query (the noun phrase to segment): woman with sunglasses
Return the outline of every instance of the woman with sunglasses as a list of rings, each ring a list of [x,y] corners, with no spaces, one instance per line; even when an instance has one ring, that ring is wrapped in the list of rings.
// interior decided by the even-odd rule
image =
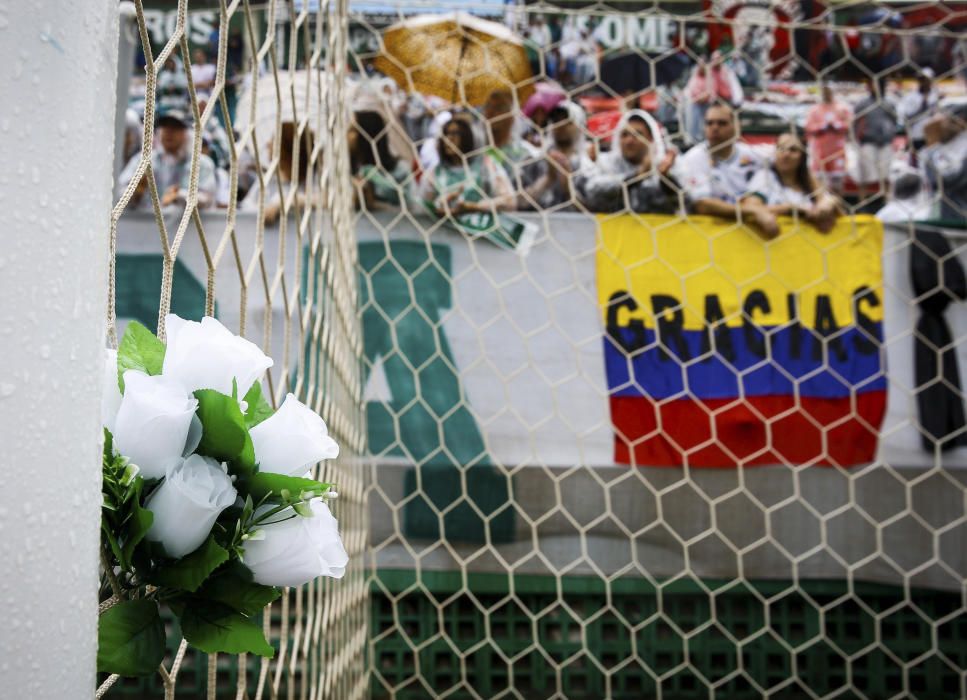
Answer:
[[[774,160],[769,167],[758,170],[750,181],[743,201],[755,199],[762,203],[773,216],[784,216],[801,217],[824,233],[830,231],[841,211],[837,199],[820,186],[810,171],[806,149],[801,140],[794,134],[783,134],[777,141]]]

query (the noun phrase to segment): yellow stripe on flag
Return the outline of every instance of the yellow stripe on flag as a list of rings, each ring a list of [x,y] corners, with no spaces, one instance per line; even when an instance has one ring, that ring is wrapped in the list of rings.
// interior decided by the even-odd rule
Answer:
[[[601,236],[597,257],[597,285],[602,319],[606,320],[610,299],[621,293],[630,294],[637,304],[637,310],[622,309],[617,323],[626,326],[629,319],[640,319],[647,328],[655,328],[655,297],[665,297],[657,308],[668,308],[669,297],[684,305],[684,330],[702,330],[705,325],[705,315],[710,296],[716,297],[729,328],[743,325],[742,306],[753,292],[762,292],[751,313],[753,322],[761,326],[777,326],[790,322],[790,295],[794,295],[800,322],[807,327],[815,327],[817,300],[826,297],[839,327],[854,324],[854,296],[858,290],[871,289],[881,301],[883,225],[873,216],[841,217],[832,232],[823,235],[810,226],[798,226],[793,219],[780,219],[782,235],[774,241],[765,241],[748,228],[711,217],[692,216],[685,219],[663,215],[598,216]],[[862,311],[871,321],[882,321],[884,307],[865,304]]]

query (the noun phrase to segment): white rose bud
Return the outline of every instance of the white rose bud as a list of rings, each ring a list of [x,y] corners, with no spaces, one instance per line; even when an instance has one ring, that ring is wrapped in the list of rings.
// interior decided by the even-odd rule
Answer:
[[[330,437],[325,423],[319,415],[300,402],[290,393],[276,413],[250,430],[256,461],[259,465],[259,471],[283,474],[290,476],[303,476],[312,465],[321,460],[338,457],[339,448],[336,442]]]
[[[179,558],[197,549],[207,538],[219,514],[226,508],[233,504],[237,495],[230,478],[215,460],[197,455],[193,455],[169,470],[165,480],[151,495],[144,506],[154,514],[153,523],[147,534],[147,539],[161,543],[169,556]]]
[[[314,499],[309,503],[313,516],[309,518],[299,516],[259,526],[260,538],[246,540],[244,546],[244,564],[252,571],[254,580],[258,583],[270,586],[299,586],[321,576],[340,578],[344,575],[348,557],[338,532],[338,523],[321,499]],[[292,510],[285,510],[272,520],[278,520],[292,515]]]
[[[201,389],[212,389],[226,395],[232,396],[233,379],[237,380],[239,400],[273,363],[256,345],[245,339],[233,334],[214,318],[204,317],[201,322],[188,321],[170,313],[166,318],[167,344],[162,374],[181,383],[188,393]]]
[[[125,391],[115,420],[114,445],[117,452],[125,456],[139,467],[145,479],[162,478],[168,469],[180,462],[198,401],[186,395],[180,384],[172,382],[163,376],[149,376],[136,370],[129,370],[124,373]]]
[[[118,377],[117,350],[105,349],[105,363],[103,380],[101,412],[102,425],[114,435],[116,418],[122,398],[119,386]]]

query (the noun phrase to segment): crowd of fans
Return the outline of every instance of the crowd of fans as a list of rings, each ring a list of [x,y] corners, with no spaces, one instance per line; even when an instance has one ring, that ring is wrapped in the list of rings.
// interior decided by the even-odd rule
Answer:
[[[590,138],[585,111],[562,90],[540,89],[521,105],[510,90],[495,90],[482,105],[458,107],[423,100],[424,113],[417,119],[412,96],[393,95],[389,108],[356,110],[348,138],[356,207],[372,210],[402,207],[440,217],[527,210],[699,214],[746,222],[767,239],[778,234],[777,217],[793,215],[827,232],[842,213],[855,210],[844,203],[848,145],[857,149],[857,166],[852,177],[858,202],[879,201],[883,220],[902,221],[929,218],[963,220],[967,205],[967,109],[942,103],[930,68],[921,70],[914,88],[904,93],[887,80],[867,79],[864,99],[851,106],[828,84],[820,86],[821,99],[806,113],[802,130],[791,126],[771,147],[752,146],[743,140],[739,128],[743,89],[720,54],[696,64],[682,91],[685,117],[680,138],[672,139],[651,112],[628,108],[606,138]],[[284,199],[301,200],[314,135],[285,122],[279,138],[259,160],[247,149],[237,149],[236,183],[229,176],[230,139],[217,114],[208,120],[195,155],[193,119],[186,104],[187,74],[172,57],[159,77],[157,119],[150,165],[158,188],[154,193],[144,177],[134,189],[132,208],[151,210],[156,195],[162,207],[186,202],[192,178],[196,180],[200,208],[229,207],[232,186],[241,211],[264,211],[267,222],[277,219]],[[203,114],[216,71],[207,53],[200,48],[193,57],[190,74]],[[129,161],[117,181],[122,192],[139,169],[141,125],[136,114],[130,113],[125,150]],[[278,181],[264,193],[256,162],[273,163],[272,148],[278,156]],[[409,143],[403,149],[390,145],[394,129]],[[874,200],[877,191],[890,196]]]

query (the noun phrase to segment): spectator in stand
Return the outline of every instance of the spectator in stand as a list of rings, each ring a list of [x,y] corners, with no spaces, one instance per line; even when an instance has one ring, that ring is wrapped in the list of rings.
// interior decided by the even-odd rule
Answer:
[[[926,220],[931,217],[931,209],[929,199],[924,196],[923,182],[919,173],[912,168],[899,174],[892,183],[890,198],[886,205],[877,212],[876,216],[885,223],[907,223]]]
[[[151,157],[151,167],[154,174],[161,207],[185,206],[189,198],[192,164],[192,136],[187,115],[184,111],[171,109],[161,112],[156,122],[158,140]],[[214,165],[211,159],[201,153],[198,162],[198,178],[197,201],[199,210],[214,207],[217,184]],[[130,203],[138,210],[151,210],[153,206],[146,173],[138,183]],[[135,176],[141,159],[139,152],[127,164],[118,179],[119,193],[124,191]]]
[[[751,223],[764,238],[772,239],[780,232],[775,217],[756,197],[742,200],[754,175],[763,165],[762,158],[747,144],[738,140],[737,115],[727,103],[710,106],[705,115],[705,140],[693,147],[679,159],[673,172],[692,201],[692,209],[695,213]]]
[[[540,150],[522,139],[515,131],[515,116],[513,95],[509,90],[499,89],[489,95],[482,111],[484,121],[483,125],[487,154],[503,167],[516,191],[523,192],[540,177],[543,171],[543,165]]]
[[[719,51],[714,51],[709,61],[700,58],[687,83],[684,91],[687,103],[685,116],[687,133],[691,143],[697,143],[702,139],[705,114],[712,104],[725,103],[735,108],[742,104],[744,95],[741,85],[734,71],[726,63],[723,54]]]
[[[549,142],[545,155],[545,166],[543,175],[527,189],[521,198],[533,208],[563,211],[575,209],[577,198],[572,182],[574,178],[589,171],[593,166],[581,127],[583,112],[576,104],[569,102],[553,108],[549,116]]]
[[[390,148],[386,122],[377,111],[361,111],[355,113],[353,123],[349,131],[348,140],[351,168],[357,203],[362,202],[369,211],[384,205],[397,207],[402,204],[408,181],[412,171],[409,164],[393,155]]]
[[[269,159],[278,151],[278,162],[274,177],[269,178],[267,173],[263,173],[248,192],[241,206],[242,211],[257,212],[262,203],[265,223],[271,225],[278,221],[283,209],[283,199],[288,201],[291,196],[290,206],[304,207],[311,202],[307,197],[308,168],[314,145],[313,133],[307,128],[298,139],[298,161],[296,161],[296,145],[297,125],[292,122],[282,122],[278,143],[274,141],[270,146]],[[263,181],[265,189],[264,202],[262,193]]]
[[[547,125],[550,111],[566,100],[566,95],[561,91],[550,89],[539,89],[528,98],[521,111],[526,118],[536,127],[530,132],[536,140],[540,139],[541,132]]]
[[[485,153],[474,155],[475,147],[473,129],[469,121],[461,116],[450,119],[444,126],[438,142],[438,164],[430,171],[424,173],[417,192],[417,198],[434,214],[439,217],[449,216],[456,217],[477,212],[511,211],[515,208],[516,197],[506,172],[491,156]]]
[[[431,121],[426,133],[426,138],[420,146],[419,155],[421,169],[426,172],[432,171],[436,167],[439,162],[439,142],[444,126],[453,118],[453,112],[445,110],[436,114]]]
[[[951,56],[952,62],[958,76],[963,84],[963,87],[967,87],[967,37],[962,32],[960,36],[954,40],[955,44],[951,51]]]
[[[901,104],[904,96],[903,89],[903,81],[901,77],[896,77],[888,82],[886,92],[883,98],[893,110],[897,116],[898,122],[902,120],[902,115]]]
[[[212,160],[215,167],[215,183],[216,181],[214,202],[216,208],[224,209],[229,207],[231,199],[231,181],[228,169],[222,165],[228,161],[221,161],[218,154],[213,147],[211,139],[206,135],[202,137],[202,147],[201,152]]]
[[[563,70],[578,84],[585,82],[583,67],[579,65],[583,54],[586,50],[586,31],[580,28],[572,21],[568,21],[563,25],[561,43],[559,51],[563,66]]]
[[[220,110],[217,104],[204,127],[203,137],[209,140],[215,157],[213,159],[218,163],[227,164],[230,160],[231,149],[228,135],[219,118]],[[199,96],[198,103],[199,115],[203,115],[209,104],[208,99]]]
[[[159,110],[175,109],[180,108],[188,102],[188,84],[187,77],[180,60],[173,54],[168,57],[159,73],[157,81],[158,103]]]
[[[756,199],[774,216],[790,216],[803,219],[824,233],[831,230],[840,212],[837,200],[819,185],[810,170],[805,146],[795,134],[783,134],[777,141],[774,161],[755,173],[748,185],[748,190],[743,200]]]
[[[858,192],[860,200],[865,199],[868,193],[884,190],[889,177],[890,169],[893,158],[893,141],[897,133],[898,123],[897,116],[893,108],[885,98],[882,81],[875,79],[867,79],[868,96],[857,105],[855,111],[854,132],[859,145]]]
[[[207,39],[207,48],[210,55],[217,55],[218,51],[218,46],[220,38],[220,21],[217,17],[213,22],[212,29]]]
[[[207,99],[216,80],[216,68],[215,64],[211,62],[207,53],[203,48],[196,48],[192,53],[191,75],[195,90],[199,98]]]
[[[943,220],[962,224],[967,216],[967,103],[943,108],[923,126],[926,145],[919,155],[933,199],[938,203],[935,215]]]
[[[842,194],[846,171],[846,146],[852,115],[850,107],[837,99],[830,85],[824,83],[821,88],[822,101],[811,108],[807,114],[805,127],[813,170],[821,181],[829,190],[838,195]]]
[[[905,94],[900,103],[900,115],[914,151],[919,151],[925,144],[924,127],[931,114],[939,101],[939,96],[933,84],[934,72],[929,68],[924,68],[920,73],[916,89]]]
[[[546,50],[551,44],[553,39],[550,28],[547,24],[543,15],[538,15],[530,19],[530,37],[539,50]]]
[[[641,213],[675,213],[682,210],[681,186],[671,173],[675,158],[674,151],[656,148],[662,142],[660,128],[648,114],[640,110],[633,110],[623,115],[614,132],[618,141],[609,152],[600,155],[587,175],[579,178],[578,185],[587,209],[598,212],[631,211]],[[656,150],[661,152],[659,158],[654,157]]]
[[[143,144],[143,126],[141,118],[134,109],[128,108],[125,114],[125,127],[122,159],[125,164],[141,152]]]

